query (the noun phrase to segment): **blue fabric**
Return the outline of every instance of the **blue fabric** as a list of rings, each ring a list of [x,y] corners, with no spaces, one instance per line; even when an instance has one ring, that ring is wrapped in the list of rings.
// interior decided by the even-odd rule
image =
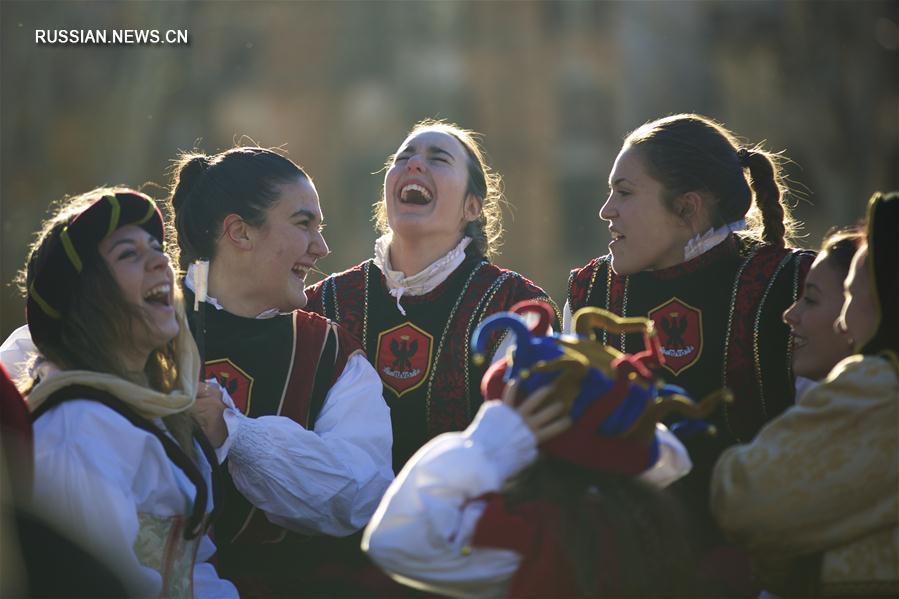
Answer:
[[[646,408],[648,403],[655,399],[655,389],[648,390],[637,384],[631,384],[628,389],[627,396],[602,424],[599,429],[600,435],[613,437],[621,435],[629,429]]]

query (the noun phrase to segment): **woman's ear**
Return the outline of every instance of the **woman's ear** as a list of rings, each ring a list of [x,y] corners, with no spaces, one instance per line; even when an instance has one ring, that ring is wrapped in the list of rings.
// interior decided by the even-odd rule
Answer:
[[[482,200],[471,194],[467,194],[463,208],[463,217],[465,221],[470,222],[476,221],[480,217],[482,210]]]
[[[223,228],[222,239],[236,248],[243,250],[250,250],[253,246],[250,228],[244,220],[238,215],[233,213],[226,216],[223,222]]]
[[[711,226],[707,210],[705,199],[700,193],[693,191],[689,191],[677,197],[674,201],[675,214],[694,231],[703,231],[707,229]]]

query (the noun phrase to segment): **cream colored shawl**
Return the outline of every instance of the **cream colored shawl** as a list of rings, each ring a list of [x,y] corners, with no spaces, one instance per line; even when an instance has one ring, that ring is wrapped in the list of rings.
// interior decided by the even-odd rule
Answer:
[[[858,593],[899,591],[899,379],[896,365],[883,357],[853,355],[838,364],[823,383],[804,394],[795,405],[762,429],[752,443],[729,448],[721,457],[714,471],[711,493],[712,510],[723,530],[758,558],[769,563],[811,554],[822,554],[822,592]]]
[[[163,417],[178,413],[191,407],[195,400],[200,368],[200,361],[198,351],[189,329],[181,297],[175,297],[176,316],[179,324],[179,332],[175,340],[175,353],[178,364],[178,387],[170,393],[163,393],[123,379],[114,375],[82,370],[59,370],[47,375],[32,389],[27,398],[30,409],[34,411],[54,392],[71,385],[83,385],[109,392],[130,406],[141,415],[147,418]]]

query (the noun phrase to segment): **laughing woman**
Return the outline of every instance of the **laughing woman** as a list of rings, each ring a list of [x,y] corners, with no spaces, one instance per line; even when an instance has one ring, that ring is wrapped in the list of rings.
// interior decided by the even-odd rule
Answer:
[[[819,252],[806,277],[802,294],[783,314],[784,321],[790,328],[792,340],[792,364],[794,373],[799,377],[816,381],[824,379],[836,364],[853,353],[852,340],[847,332],[834,327],[843,303],[843,282],[847,275],[861,235],[853,230],[839,230],[826,236]]]
[[[215,155],[185,154],[177,160],[172,183],[171,197],[182,267],[188,269],[185,290],[191,315],[205,315],[205,324],[195,321],[205,348],[205,376],[215,377],[235,400],[229,408],[216,399],[200,400],[201,422],[213,442],[228,452],[226,490],[227,506],[216,529],[222,574],[236,579],[242,595],[317,596],[335,591],[330,580],[319,580],[339,565],[315,566],[327,560],[328,539],[306,535],[347,536],[364,527],[393,476],[390,464],[391,431],[389,413],[381,394],[380,381],[349,333],[331,321],[306,311],[305,275],[329,250],[322,233],[322,210],[313,180],[289,158],[264,148],[238,147]],[[192,263],[201,257],[209,260],[208,293],[204,301],[194,301],[198,282],[206,282]]]
[[[28,400],[34,422],[34,498],[59,526],[113,558],[122,578],[136,585],[140,596],[237,596],[233,585],[219,578],[208,562],[215,548],[205,534],[212,502],[209,465],[217,462],[211,448],[189,414],[197,390],[199,360],[185,320],[169,259],[162,249],[163,225],[160,213],[148,196],[126,189],[100,189],[68,200],[43,228],[30,253],[21,281],[27,293],[27,318],[30,335],[40,354]]]
[[[495,266],[489,259],[496,251],[502,228],[500,176],[490,170],[474,133],[448,123],[430,120],[418,122],[389,161],[381,198],[374,210],[381,237],[376,241],[374,258],[331,276],[309,289],[309,308],[341,323],[360,340],[384,383],[384,394],[390,406],[394,432],[393,465],[396,472],[420,446],[439,433],[464,429],[475,415],[482,400],[477,386],[485,368],[472,366],[469,346],[470,334],[482,319],[526,299],[540,299],[553,304],[545,292],[520,274]]]

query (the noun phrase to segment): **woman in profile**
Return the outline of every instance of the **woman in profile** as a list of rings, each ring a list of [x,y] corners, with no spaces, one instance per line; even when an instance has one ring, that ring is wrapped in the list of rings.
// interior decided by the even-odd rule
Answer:
[[[791,345],[789,330],[782,320],[783,312],[797,299],[813,254],[789,247],[792,224],[777,156],[757,146],[744,146],[733,132],[706,116],[680,113],[645,123],[627,135],[609,176],[609,191],[598,217],[607,222],[611,238],[608,253],[571,272],[564,318],[586,305],[605,308],[622,317],[650,317],[660,334],[666,381],[684,387],[692,397],[701,398],[725,386],[734,392],[734,402],[722,404],[709,420],[717,432],[716,436],[702,435],[685,440],[695,469],[674,487],[695,519],[697,549],[708,577],[708,593],[715,595],[752,593],[747,558],[734,555],[716,527],[708,509],[709,482],[715,461],[727,446],[750,440],[766,423],[794,403],[795,384],[789,357]],[[642,342],[637,335],[608,335],[604,340],[626,353]],[[719,566],[723,558],[730,566]]]

